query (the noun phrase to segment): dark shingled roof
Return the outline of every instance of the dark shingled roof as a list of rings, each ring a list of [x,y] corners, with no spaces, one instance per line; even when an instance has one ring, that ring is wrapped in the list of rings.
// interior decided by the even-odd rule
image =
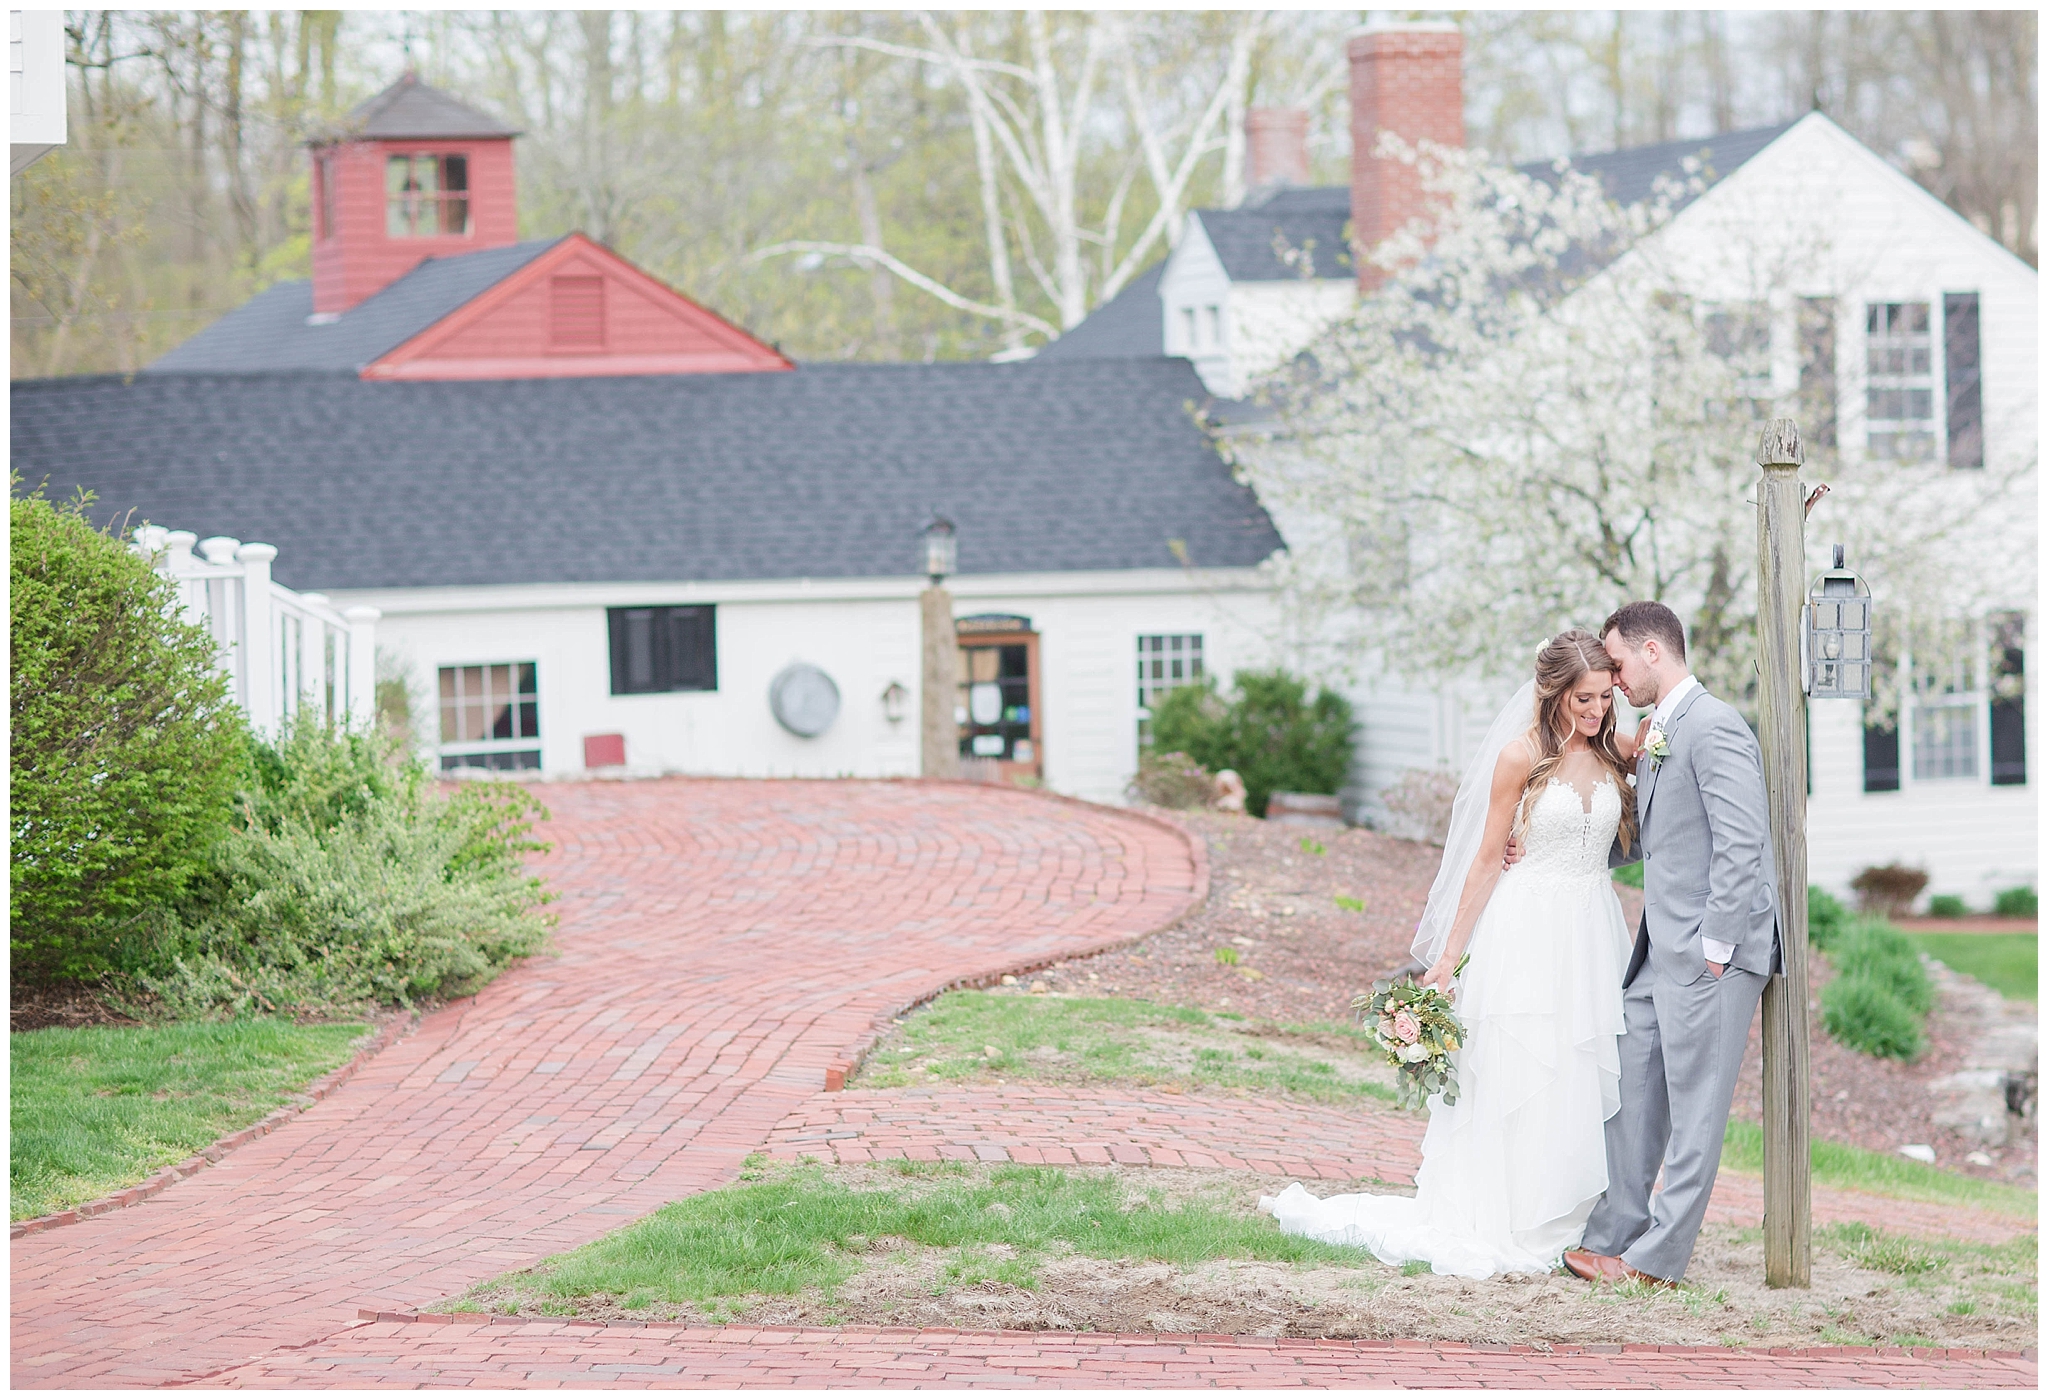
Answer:
[[[1335,280],[1353,275],[1345,231],[1351,217],[1349,186],[1281,188],[1258,205],[1229,210],[1195,210],[1229,277],[1234,281],[1301,279],[1304,275]]]
[[[1163,315],[1158,289],[1165,265],[1163,260],[1128,282],[1118,295],[1096,309],[1079,324],[1039,350],[1034,358],[1041,361],[1160,356],[1164,348]]]
[[[522,134],[498,119],[418,80],[410,71],[390,87],[355,107],[330,135],[332,139],[365,139],[508,138]]]
[[[1684,163],[1692,157],[1701,160],[1701,174],[1709,185],[1725,177],[1790,129],[1791,122],[1774,126],[1654,144],[1592,155],[1575,155],[1569,158],[1572,167],[1600,179],[1610,197],[1625,207],[1651,197],[1659,175],[1682,180]],[[1554,161],[1526,163],[1518,168],[1539,180],[1553,175]]]
[[[540,240],[429,260],[329,323],[312,326],[312,283],[301,281],[282,283],[264,291],[152,363],[148,370],[163,373],[222,373],[309,370],[358,370],[464,305],[560,241]]]
[[[10,447],[22,482],[62,499],[81,486],[97,494],[96,519],[124,518],[278,545],[277,578],[298,589],[904,576],[917,572],[919,530],[935,508],[958,522],[963,573],[1176,568],[1175,539],[1197,566],[1254,566],[1283,545],[1264,509],[1232,476],[1187,411],[1208,397],[1186,361],[1160,358],[1053,364],[811,365],[790,373],[407,383],[369,383],[347,373],[101,376],[13,383]]]
[[[1346,233],[1351,211],[1349,186],[1281,187],[1256,204],[1233,210],[1195,210],[1231,279],[1235,281],[1280,280],[1302,276],[1301,259],[1311,260],[1315,278],[1340,279],[1353,275]],[[1680,179],[1686,159],[1698,158],[1709,185],[1729,174],[1790,128],[1782,125],[1569,158],[1576,168],[1600,178],[1617,203],[1632,204],[1650,197],[1660,174]],[[1075,347],[1058,353],[1067,357],[1157,354],[1163,342],[1163,316],[1156,307],[1156,274],[1151,307],[1160,320],[1147,328],[1137,325],[1136,304],[1129,304],[1135,284],[1039,353],[1041,360],[1069,342]],[[1541,179],[1553,176],[1554,161],[1520,165],[1522,172]],[[1282,259],[1289,253],[1297,256],[1293,264]]]

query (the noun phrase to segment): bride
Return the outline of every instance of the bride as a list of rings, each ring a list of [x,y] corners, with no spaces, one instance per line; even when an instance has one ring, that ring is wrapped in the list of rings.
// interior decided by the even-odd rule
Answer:
[[[1434,1272],[1481,1279],[1497,1272],[1547,1272],[1579,1241],[1588,1216],[1607,1185],[1603,1124],[1620,1102],[1617,1038],[1623,1031],[1622,980],[1629,934],[1608,873],[1611,846],[1633,847],[1632,739],[1615,732],[1613,663],[1596,636],[1573,629],[1551,639],[1538,652],[1534,672],[1493,726],[1460,784],[1441,865],[1416,936],[1414,953],[1429,968],[1420,980],[1453,994],[1467,1037],[1453,1057],[1460,1090],[1455,1106],[1433,1097],[1414,1198],[1353,1193],[1318,1200],[1297,1183],[1259,1203],[1288,1233],[1369,1249],[1384,1262],[1428,1261]],[[1519,840],[1523,857],[1502,874],[1509,839]]]

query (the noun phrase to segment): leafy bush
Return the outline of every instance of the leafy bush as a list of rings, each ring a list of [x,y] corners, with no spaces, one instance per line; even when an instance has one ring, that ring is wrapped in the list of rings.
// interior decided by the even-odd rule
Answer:
[[[1823,889],[1809,885],[1807,894],[1809,943],[1813,947],[1824,951],[1830,947],[1849,920],[1849,911],[1841,901]]]
[[[1862,912],[1882,917],[1898,917],[1907,913],[1929,881],[1927,871],[1895,864],[1865,868],[1850,881],[1850,887],[1856,892]]]
[[[1636,889],[1642,889],[1644,885],[1643,863],[1639,861],[1628,865],[1613,868],[1610,873],[1615,882]]]
[[[13,976],[29,981],[83,980],[125,970],[145,956],[157,913],[184,890],[229,827],[233,795],[245,772],[244,723],[215,664],[217,647],[206,630],[181,621],[173,586],[112,534],[94,528],[87,519],[88,496],[55,506],[38,491],[11,501],[11,851],[11,939]]]
[[[1141,755],[1138,771],[1129,785],[1129,793],[1137,799],[1172,809],[1191,809],[1210,805],[1216,794],[1215,777],[1185,753],[1147,751]]]
[[[2029,885],[1997,892],[1994,898],[1994,914],[2003,917],[2020,917],[2032,919],[2037,917],[2037,898],[2035,888]]]
[[[1828,954],[1839,975],[1822,990],[1823,1019],[1830,1035],[1843,1044],[1870,1054],[1908,1060],[1918,1056],[1924,1044],[1923,1024],[1935,1001],[1935,988],[1913,943],[1901,931],[1881,921],[1857,920],[1842,925]]]
[[[1234,768],[1246,783],[1246,810],[1263,818],[1270,794],[1280,790],[1334,795],[1349,770],[1354,723],[1349,701],[1324,687],[1309,701],[1306,682],[1281,670],[1238,672],[1233,681],[1234,697],[1227,701],[1214,690],[1213,680],[1174,689],[1153,709],[1152,729],[1158,749],[1184,753],[1210,772]]]
[[[1966,902],[1961,896],[1951,895],[1938,895],[1930,898],[1928,909],[1930,915],[1937,918],[1952,919],[1962,918],[1968,914]]]
[[[1842,975],[1827,984],[1821,995],[1823,1018],[1829,1034],[1840,1043],[1869,1054],[1904,1060],[1916,1059],[1924,1047],[1922,1021],[1881,986],[1864,978]]]
[[[158,966],[136,977],[172,1014],[298,1010],[378,1003],[409,1004],[414,998],[469,991],[518,957],[543,949],[550,920],[539,911],[547,899],[540,881],[521,870],[521,854],[546,848],[528,835],[546,813],[528,792],[512,784],[468,783],[444,797],[418,762],[396,762],[391,740],[384,734],[337,732],[311,721],[288,726],[277,745],[255,745],[256,788],[244,798],[238,827],[215,846],[210,869],[185,901]]]

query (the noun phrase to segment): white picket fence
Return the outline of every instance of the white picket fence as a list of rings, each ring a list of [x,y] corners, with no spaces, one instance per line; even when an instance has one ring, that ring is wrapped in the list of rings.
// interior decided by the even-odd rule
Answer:
[[[220,537],[199,540],[193,532],[143,526],[135,532],[133,547],[150,560],[155,571],[176,583],[187,620],[208,627],[220,648],[220,666],[232,678],[235,696],[254,730],[274,735],[279,722],[309,707],[330,723],[367,721],[375,713],[375,626],[381,611],[364,605],[337,611],[323,594],[294,592],[271,581],[271,566],[278,552],[275,546]]]

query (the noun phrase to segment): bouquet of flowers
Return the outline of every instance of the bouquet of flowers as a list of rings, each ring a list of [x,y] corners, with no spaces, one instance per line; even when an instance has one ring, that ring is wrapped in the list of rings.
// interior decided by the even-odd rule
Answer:
[[[1457,1103],[1458,1083],[1448,1055],[1464,1044],[1465,1029],[1453,1012],[1450,1000],[1437,989],[1421,987],[1410,978],[1375,982],[1372,993],[1355,998],[1352,1004],[1388,1063],[1399,1071],[1395,1087],[1402,1107],[1420,1110],[1432,1094],[1441,1094],[1446,1105]]]

